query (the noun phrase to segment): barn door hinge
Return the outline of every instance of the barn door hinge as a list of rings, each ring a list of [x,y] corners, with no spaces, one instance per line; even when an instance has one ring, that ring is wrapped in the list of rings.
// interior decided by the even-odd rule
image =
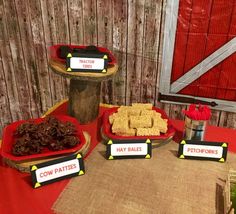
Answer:
[[[216,102],[212,101],[211,102],[209,101],[202,100],[190,97],[184,97],[171,95],[167,95],[159,93],[158,100],[161,101],[169,101],[181,103],[188,103],[208,105],[212,107],[218,106],[218,104]]]

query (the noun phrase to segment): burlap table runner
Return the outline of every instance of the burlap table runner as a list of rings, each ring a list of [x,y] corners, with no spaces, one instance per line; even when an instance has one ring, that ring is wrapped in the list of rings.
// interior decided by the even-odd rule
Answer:
[[[143,213],[167,214],[188,213],[204,214],[213,213],[222,213],[223,205],[222,190],[229,168],[236,168],[236,154],[229,154],[227,162],[222,164],[222,163],[207,161],[183,160],[176,157],[178,148],[178,144],[172,142],[162,147],[153,150],[153,158],[147,159],[114,160],[110,161],[104,159],[105,145],[99,144],[85,162],[86,174],[82,176],[71,179],[67,187],[53,206],[53,210],[57,213],[69,214],[76,213]]]

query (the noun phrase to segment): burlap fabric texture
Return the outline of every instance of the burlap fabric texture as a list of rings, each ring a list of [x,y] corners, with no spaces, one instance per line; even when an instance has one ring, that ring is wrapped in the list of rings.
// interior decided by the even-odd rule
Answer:
[[[183,160],[176,157],[178,148],[178,144],[171,142],[162,147],[153,150],[153,156],[151,159],[107,160],[104,158],[105,148],[104,144],[99,144],[85,162],[86,172],[84,176],[73,178],[53,206],[53,210],[57,213],[63,214],[84,213],[112,213],[114,214],[135,213],[150,214],[148,213],[163,214],[185,214],[193,213],[199,214],[222,213],[223,207],[222,189],[229,169],[232,168],[236,169],[236,154],[228,154],[228,159],[226,163],[213,162],[209,161]]]

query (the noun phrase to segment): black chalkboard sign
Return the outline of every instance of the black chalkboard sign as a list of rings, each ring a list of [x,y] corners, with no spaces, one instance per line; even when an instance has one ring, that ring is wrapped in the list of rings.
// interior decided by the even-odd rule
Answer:
[[[66,63],[66,71],[69,72],[92,72],[105,73],[107,72],[108,62],[108,55],[103,53],[93,53],[87,52],[89,53],[69,53],[67,54]]]
[[[42,163],[30,166],[30,170],[32,179],[33,187],[36,188],[40,187],[44,185],[52,183],[63,179],[81,175],[85,174],[85,172],[83,160],[82,156],[79,152],[78,154],[74,154],[66,157],[60,158]]]
[[[107,146],[106,155],[108,160],[119,159],[137,158],[141,158],[150,159],[152,155],[152,143],[150,139],[138,140],[111,140],[111,139],[107,142]]]
[[[226,161],[228,148],[228,143],[222,142],[216,142],[202,141],[186,140],[182,140],[180,144],[179,143],[178,157],[181,159],[187,159],[206,160],[212,160],[222,162],[222,163]]]

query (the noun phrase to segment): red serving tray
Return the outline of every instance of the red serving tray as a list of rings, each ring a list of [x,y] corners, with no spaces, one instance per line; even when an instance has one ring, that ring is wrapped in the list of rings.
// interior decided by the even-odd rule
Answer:
[[[59,44],[57,45],[50,46],[49,51],[50,49],[50,55],[51,59],[65,63],[66,61],[67,60],[59,57],[59,47],[62,46],[68,46],[73,49],[73,48],[84,49],[88,46],[69,45]],[[110,60],[109,62],[108,60],[108,65],[114,65],[116,62],[116,60],[112,53],[107,49],[103,47],[98,47],[97,45],[97,47],[100,52],[108,54],[108,56]]]
[[[168,120],[168,130],[166,134],[161,133],[160,136],[122,136],[116,135],[111,132],[111,125],[109,122],[109,116],[114,113],[118,111],[116,110],[120,107],[114,107],[104,112],[103,119],[103,132],[109,139],[120,140],[126,140],[145,139],[162,140],[167,139],[174,136],[175,132],[175,130],[170,121],[168,117],[164,111],[158,108],[154,107],[152,109],[161,114],[162,118]]]
[[[27,120],[23,120],[15,122],[12,123],[4,128],[3,132],[3,136],[1,149],[1,153],[2,157],[18,162],[28,160],[37,159],[45,157],[53,156],[58,155],[70,153],[73,153],[77,151],[82,148],[82,147],[86,142],[82,130],[78,121],[74,118],[68,116],[62,115],[57,115],[53,117],[55,117],[59,120],[63,122],[67,122],[68,121],[74,124],[77,130],[77,134],[75,135],[79,138],[80,142],[80,143],[75,146],[75,147],[63,150],[57,151],[52,151],[47,148],[43,148],[42,153],[30,155],[20,156],[16,156],[11,153],[12,148],[14,141],[15,143],[15,138],[14,133],[18,126],[23,123],[31,121],[38,123],[43,122],[44,118],[33,119]]]

